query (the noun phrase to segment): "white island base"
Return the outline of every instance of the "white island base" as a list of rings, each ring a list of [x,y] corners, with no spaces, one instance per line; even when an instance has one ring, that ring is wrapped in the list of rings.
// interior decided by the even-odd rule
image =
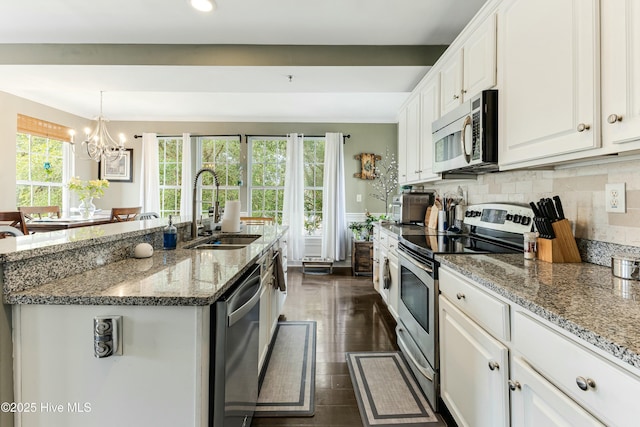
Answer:
[[[14,372],[16,412],[15,419],[17,427],[49,427],[202,426],[207,425],[208,408],[209,344],[209,323],[210,311],[208,306],[101,306],[79,305],[13,305]],[[99,358],[94,356],[93,320],[98,316],[122,316],[122,355]]]

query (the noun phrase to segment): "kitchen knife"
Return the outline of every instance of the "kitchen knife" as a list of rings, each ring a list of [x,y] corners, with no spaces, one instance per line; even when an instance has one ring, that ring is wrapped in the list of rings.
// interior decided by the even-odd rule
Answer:
[[[534,202],[531,202],[529,203],[534,215],[534,217],[540,217],[541,215],[541,213],[538,208]]]
[[[546,209],[547,215],[546,215],[550,220],[552,222],[558,221],[558,217],[555,208],[551,199],[550,198],[546,198],[543,203]]]
[[[565,219],[562,203],[560,197],[557,195],[552,197],[555,202],[555,206],[559,220]]]

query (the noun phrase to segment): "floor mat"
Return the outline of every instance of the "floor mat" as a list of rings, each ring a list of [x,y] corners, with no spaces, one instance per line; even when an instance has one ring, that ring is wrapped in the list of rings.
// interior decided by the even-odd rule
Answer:
[[[434,413],[413,377],[406,363],[399,352],[359,352],[357,353],[347,353],[347,362],[358,404],[363,424],[367,427],[372,426],[380,427],[389,426],[424,426],[445,425]]]
[[[274,336],[273,344],[268,353],[263,373],[258,400],[254,417],[276,417],[313,416],[315,409],[315,376],[316,354],[316,321],[287,321],[278,323]]]

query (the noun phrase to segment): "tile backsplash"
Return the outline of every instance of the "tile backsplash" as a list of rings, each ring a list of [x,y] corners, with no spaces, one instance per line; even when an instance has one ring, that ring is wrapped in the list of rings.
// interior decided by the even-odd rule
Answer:
[[[455,192],[459,186],[466,191],[468,204],[499,202],[525,203],[556,195],[561,197],[566,217],[571,221],[577,238],[640,247],[640,156],[634,156],[625,161],[608,162],[604,160],[596,164],[584,164],[577,166],[566,166],[550,170],[524,170],[502,172],[479,175],[473,180],[442,181],[435,183],[426,184],[424,188],[435,188],[441,195],[450,192]],[[626,183],[626,213],[606,213],[605,208],[605,187],[606,183]]]

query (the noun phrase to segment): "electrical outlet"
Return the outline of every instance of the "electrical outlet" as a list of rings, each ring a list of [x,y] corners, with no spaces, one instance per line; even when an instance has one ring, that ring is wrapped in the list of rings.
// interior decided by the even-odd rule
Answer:
[[[606,212],[619,213],[626,213],[626,202],[625,183],[621,183],[617,184],[605,184]]]
[[[357,194],[356,197],[356,202],[362,202],[362,196],[361,194]]]

